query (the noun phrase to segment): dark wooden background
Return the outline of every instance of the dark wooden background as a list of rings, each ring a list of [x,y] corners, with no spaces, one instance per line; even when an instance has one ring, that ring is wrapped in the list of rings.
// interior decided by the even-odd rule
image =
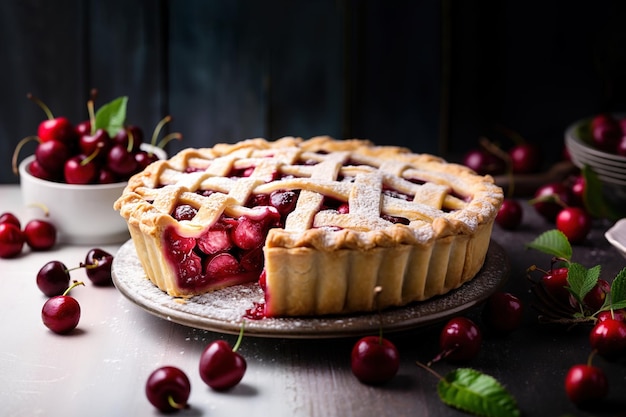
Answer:
[[[183,132],[184,141],[170,144],[169,151],[260,136],[273,139],[285,135],[308,137],[320,134],[371,139],[377,143],[407,146],[417,152],[436,153],[454,161],[476,144],[480,135],[496,135],[494,126],[503,126],[543,145],[548,157],[560,158],[564,128],[575,119],[606,110],[620,111],[624,107],[626,68],[626,5],[618,0],[576,1],[330,0],[106,0],[5,0],[0,3],[0,141],[0,183],[19,182],[10,169],[11,154],[20,138],[33,134],[45,114],[25,97],[29,91],[43,99],[55,113],[79,122],[87,117],[86,100],[92,86],[101,92],[96,106],[122,95],[129,96],[128,122],[141,126],[149,134],[163,115],[172,114],[171,130]]]

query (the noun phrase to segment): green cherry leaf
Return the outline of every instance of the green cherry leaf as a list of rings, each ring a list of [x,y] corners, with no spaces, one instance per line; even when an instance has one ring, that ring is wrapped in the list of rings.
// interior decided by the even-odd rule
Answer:
[[[589,269],[586,268],[580,264],[576,263],[570,263],[568,273],[567,279],[569,286],[569,290],[579,303],[582,306],[584,298],[593,288],[597,284],[601,270],[601,266],[597,265]]]
[[[626,308],[626,268],[623,268],[616,276],[613,281],[611,285],[611,289],[610,294],[611,303],[610,307],[614,309]]]
[[[514,399],[504,387],[494,378],[473,369],[465,368],[459,368],[449,373],[438,382],[437,389],[440,399],[447,405],[478,416],[491,417],[520,417],[520,411]]]
[[[102,129],[106,130],[110,137],[114,136],[122,129],[123,129],[126,118],[128,96],[122,96],[100,107],[96,113],[95,118],[95,128],[92,130]]]
[[[566,236],[559,230],[553,229],[554,230],[549,230],[541,234],[531,242],[525,246],[565,260],[570,260],[572,256],[572,248],[570,243]]]

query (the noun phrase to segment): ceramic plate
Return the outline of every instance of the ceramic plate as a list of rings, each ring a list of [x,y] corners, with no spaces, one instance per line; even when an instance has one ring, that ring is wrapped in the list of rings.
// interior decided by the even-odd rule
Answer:
[[[483,301],[503,284],[509,273],[509,263],[505,251],[496,242],[491,242],[484,265],[476,277],[459,288],[444,295],[422,302],[414,303],[404,307],[384,310],[381,315],[374,313],[324,317],[246,319],[245,332],[247,336],[295,338],[324,338],[358,336],[378,332],[381,319],[386,332],[406,330],[433,323],[457,315]],[[190,327],[230,334],[239,334],[242,318],[255,304],[263,301],[263,292],[257,284],[240,285],[187,299],[174,298],[161,291],[147,277],[137,257],[133,243],[129,240],[123,244],[114,258],[112,272],[114,284],[125,297],[149,313],[167,320]]]

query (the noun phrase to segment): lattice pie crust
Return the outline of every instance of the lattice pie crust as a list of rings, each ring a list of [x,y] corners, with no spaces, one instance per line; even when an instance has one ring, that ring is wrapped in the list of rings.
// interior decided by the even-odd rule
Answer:
[[[286,137],[275,141],[252,139],[233,144],[219,144],[209,149],[185,149],[169,160],[156,162],[132,178],[115,206],[126,220],[140,260],[150,280],[173,297],[185,297],[248,281],[260,280],[266,295],[265,316],[290,316],[352,313],[403,305],[446,293],[474,277],[482,267],[488,248],[494,219],[504,197],[490,176],[479,176],[469,169],[428,154],[415,154],[404,148],[374,145],[364,140],[337,140],[327,137],[305,139]],[[223,245],[223,251],[235,253],[209,265],[222,251],[214,252],[204,246],[219,246],[214,239],[203,246],[199,240],[209,230],[229,239],[243,219],[258,221],[270,216],[272,221],[261,220],[268,235],[258,248],[238,248],[230,242]],[[287,213],[280,213],[268,203],[268,195],[285,191],[297,200]],[[183,218],[174,213],[181,205],[191,210],[191,215]],[[379,285],[383,291],[376,296],[374,290]],[[252,266],[255,252],[258,266]]]

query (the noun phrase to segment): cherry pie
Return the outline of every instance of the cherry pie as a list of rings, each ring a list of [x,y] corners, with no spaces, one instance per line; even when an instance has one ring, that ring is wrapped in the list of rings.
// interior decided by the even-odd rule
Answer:
[[[308,140],[286,137],[275,141],[252,139],[233,144],[218,144],[212,148],[184,150],[168,160],[155,162],[142,172],[132,177],[115,207],[127,221],[138,256],[150,280],[173,297],[187,297],[238,284],[258,281],[265,293],[264,316],[288,316],[338,314],[367,311],[406,304],[446,293],[474,277],[482,267],[489,244],[493,223],[504,196],[489,176],[479,176],[469,169],[427,154],[414,154],[404,148],[374,145],[365,140],[338,140],[320,136]],[[376,295],[375,287],[383,289]]]

